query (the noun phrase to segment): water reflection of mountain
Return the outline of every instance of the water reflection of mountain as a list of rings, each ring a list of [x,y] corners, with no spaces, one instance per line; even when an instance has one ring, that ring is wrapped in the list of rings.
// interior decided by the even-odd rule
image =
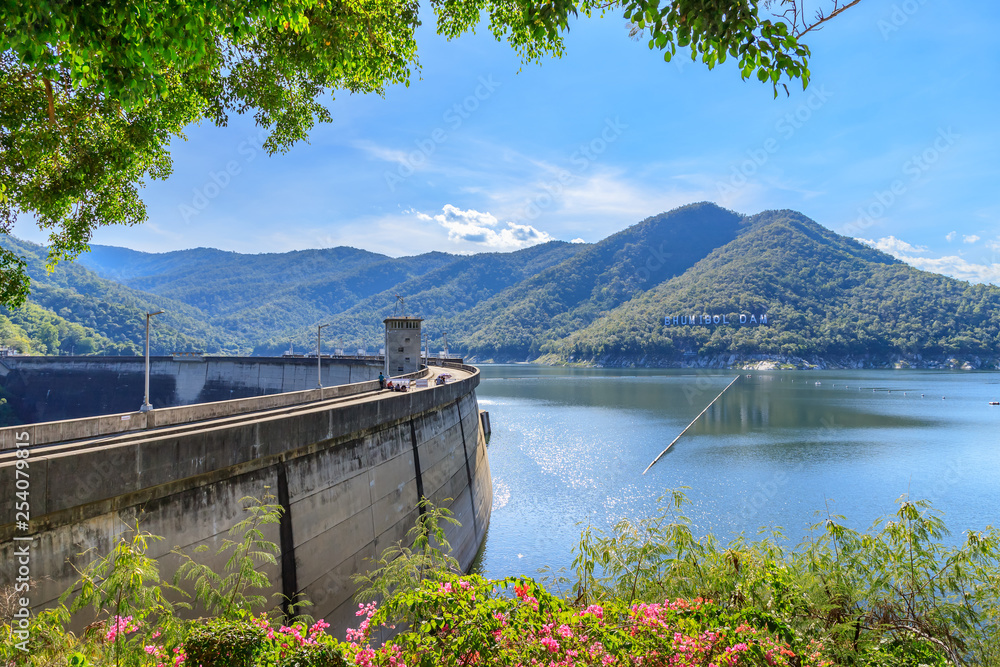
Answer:
[[[737,433],[763,429],[840,428],[908,428],[934,425],[934,420],[896,414],[884,414],[874,410],[868,411],[858,407],[855,400],[847,401],[847,390],[815,387],[804,381],[798,387],[793,383],[741,381],[725,394],[692,428],[688,433],[709,434]],[[884,395],[873,391],[871,400],[881,400]]]
[[[840,387],[815,386],[812,381],[802,380],[798,383],[769,376],[742,378],[687,432],[691,434],[714,434],[739,433],[762,429],[841,428],[901,428],[926,426],[937,423],[926,418],[896,414],[888,414],[859,407],[857,397]],[[487,380],[490,396],[534,400],[565,405],[652,413],[658,418],[678,423],[681,430],[722,390],[733,376],[723,375],[700,376],[682,375],[638,377],[590,376],[583,373],[550,377],[546,372],[516,378]],[[872,393],[871,401],[880,401],[886,397],[884,392]]]

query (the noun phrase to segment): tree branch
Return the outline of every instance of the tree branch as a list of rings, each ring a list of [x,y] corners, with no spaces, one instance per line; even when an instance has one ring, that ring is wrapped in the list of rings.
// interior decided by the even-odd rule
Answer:
[[[812,24],[803,28],[797,35],[799,37],[815,29],[819,29],[825,23],[853,6],[858,4],[861,0],[853,0],[842,6],[839,5],[839,2],[835,2],[833,10],[830,14],[824,15],[821,11],[817,12],[817,20]]]
[[[54,124],[55,122],[54,98],[51,80],[47,77],[42,76],[46,92],[48,103],[48,114],[50,122]]]

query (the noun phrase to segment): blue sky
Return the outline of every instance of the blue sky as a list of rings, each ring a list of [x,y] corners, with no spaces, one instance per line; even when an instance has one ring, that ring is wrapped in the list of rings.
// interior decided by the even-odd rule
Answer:
[[[335,122],[316,127],[309,142],[272,158],[260,149],[263,137],[250,118],[237,118],[226,128],[194,127],[172,146],[175,174],[144,189],[151,220],[141,227],[99,229],[93,242],[155,252],[205,246],[252,253],[347,245],[398,256],[436,250],[467,252],[506,250],[550,239],[597,241],[644,218],[686,203],[708,200],[747,214],[773,208],[794,208],[835,231],[865,239],[919,267],[978,282],[1000,283],[1000,202],[997,198],[1000,150],[1000,17],[986,2],[946,3],[939,0],[863,1],[805,40],[812,49],[812,85],[773,100],[770,86],[740,79],[730,62],[713,71],[683,58],[667,64],[642,41],[631,41],[621,17],[582,19],[572,24],[564,58],[522,66],[509,46],[495,42],[485,31],[450,42],[435,35],[430,14],[418,36],[422,69],[409,88],[394,87],[383,97],[341,95],[330,104]],[[43,242],[41,233],[21,223],[15,234]]]

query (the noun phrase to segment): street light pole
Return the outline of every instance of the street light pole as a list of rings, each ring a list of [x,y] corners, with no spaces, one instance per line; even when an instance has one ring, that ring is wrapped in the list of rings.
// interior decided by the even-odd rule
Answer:
[[[153,409],[149,399],[150,393],[150,376],[149,343],[150,321],[152,317],[164,313],[164,310],[151,313],[146,313],[146,325],[145,356],[145,394],[143,404],[139,411],[144,413]]]
[[[329,325],[327,324],[323,324],[317,326],[317,367],[318,377],[317,388],[322,388],[321,373],[321,330]]]

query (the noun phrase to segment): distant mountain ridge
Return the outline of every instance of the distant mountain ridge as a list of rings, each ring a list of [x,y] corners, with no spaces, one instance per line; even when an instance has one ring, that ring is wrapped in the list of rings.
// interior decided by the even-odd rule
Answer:
[[[382,319],[396,309],[396,295],[403,295],[408,313],[422,315],[432,348],[440,349],[445,333],[451,350],[481,360],[544,360],[612,364],[672,365],[713,355],[845,358],[865,354],[883,359],[951,355],[1000,358],[1000,287],[966,283],[915,269],[875,249],[836,234],[795,211],[766,211],[749,217],[706,202],[652,216],[594,244],[548,243],[513,252],[462,255],[434,252],[400,259],[346,247],[250,255],[204,248],[157,254],[99,245],[77,262],[45,274],[43,247],[8,239],[31,258],[33,325],[24,314],[8,313],[0,323],[0,337],[36,339],[42,318],[61,331],[64,340],[92,339],[82,347],[96,353],[133,350],[141,340],[144,309],[166,309],[156,323],[153,347],[160,353],[201,350],[212,353],[279,354],[292,346],[299,352],[315,349],[315,323],[325,322],[324,353],[335,347],[379,349]],[[666,316],[689,313],[725,316],[730,324],[667,326]],[[740,313],[768,313],[767,325],[739,326]],[[48,348],[67,353],[45,326]]]

